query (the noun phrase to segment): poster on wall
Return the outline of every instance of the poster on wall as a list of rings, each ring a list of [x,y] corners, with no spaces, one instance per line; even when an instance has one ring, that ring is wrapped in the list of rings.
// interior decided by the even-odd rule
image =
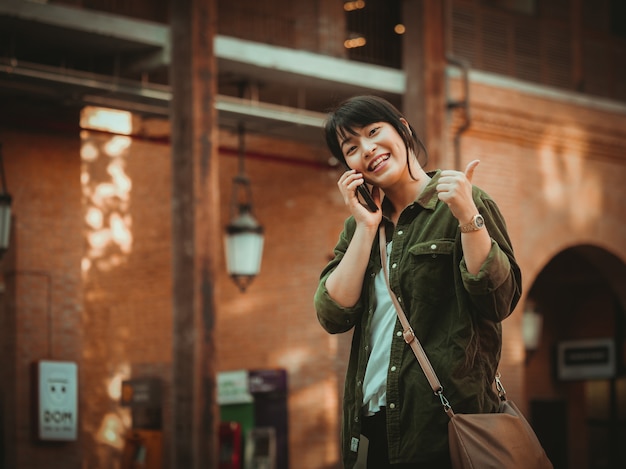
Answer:
[[[75,441],[77,437],[78,415],[78,375],[77,364],[73,362],[40,360],[36,364],[36,374],[38,419],[38,439],[45,441]]]

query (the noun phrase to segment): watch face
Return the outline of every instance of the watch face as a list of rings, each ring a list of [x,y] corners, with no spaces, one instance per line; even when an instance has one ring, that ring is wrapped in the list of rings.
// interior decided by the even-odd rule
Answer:
[[[478,228],[483,228],[484,226],[484,218],[479,214],[475,216],[474,221],[474,225]]]

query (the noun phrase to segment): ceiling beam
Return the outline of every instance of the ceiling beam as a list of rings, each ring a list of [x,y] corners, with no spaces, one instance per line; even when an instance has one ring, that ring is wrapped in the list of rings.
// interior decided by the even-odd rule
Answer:
[[[217,35],[213,41],[220,72],[230,72],[249,76],[259,80],[346,91],[356,94],[365,92],[402,95],[406,87],[406,77],[402,70],[362,63],[311,52],[269,45],[226,36]],[[155,48],[154,52],[134,58],[133,70],[143,67],[147,70],[170,65],[170,30],[169,25],[92,10],[20,0],[1,0],[0,5],[0,19],[15,19],[34,27],[38,24],[59,28],[62,32],[87,34],[102,44],[102,38],[125,45],[131,50],[140,47],[147,49]]]
[[[288,81],[297,81],[301,84],[322,86],[343,85],[353,89],[360,88],[372,91],[403,95],[406,85],[405,74],[402,70],[362,63],[301,50],[292,49],[254,42],[236,38],[217,35],[214,40],[216,56],[226,69],[238,71],[245,71],[244,67],[255,72],[254,76],[262,80],[272,78],[277,81],[277,75]]]
[[[168,26],[155,22],[131,18],[99,11],[23,0],[1,0],[0,5],[0,16],[12,18],[27,22],[44,24],[70,31],[77,31],[152,47],[163,48],[169,51],[170,43]]]

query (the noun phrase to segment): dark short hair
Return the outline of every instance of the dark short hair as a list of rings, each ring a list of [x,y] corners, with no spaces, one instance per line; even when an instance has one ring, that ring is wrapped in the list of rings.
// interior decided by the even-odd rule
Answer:
[[[418,161],[421,154],[425,155],[424,166],[428,158],[425,146],[409,123],[409,128],[400,120],[404,117],[394,105],[379,96],[363,95],[346,99],[329,112],[324,127],[327,146],[334,157],[344,164],[346,163],[339,141],[349,134],[356,135],[358,129],[375,122],[386,122],[393,126],[404,142],[407,150],[407,164],[410,150],[414,152]]]

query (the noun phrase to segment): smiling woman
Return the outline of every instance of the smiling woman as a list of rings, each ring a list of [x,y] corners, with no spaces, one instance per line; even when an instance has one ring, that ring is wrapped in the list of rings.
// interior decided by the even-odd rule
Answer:
[[[332,154],[349,168],[339,177],[338,188],[350,213],[334,250],[334,257],[322,272],[314,299],[319,323],[331,334],[354,331],[344,393],[342,446],[344,466],[349,469],[365,456],[368,468],[451,467],[447,433],[448,419],[411,352],[405,353],[404,334],[392,302],[392,294],[402,306],[438,376],[442,376],[447,398],[459,413],[494,412],[500,402],[492,387],[501,351],[501,321],[511,314],[521,295],[521,276],[501,212],[489,195],[470,183],[479,161],[471,161],[464,172],[447,170],[424,171],[421,161],[426,161],[426,150],[408,121],[391,103],[374,96],[358,96],[345,101],[329,114],[325,128],[327,144]],[[366,183],[372,184],[372,200],[380,210],[370,211],[361,205],[356,193]],[[386,233],[388,262],[383,263],[376,246],[380,231]],[[389,264],[389,290],[381,266]]]

